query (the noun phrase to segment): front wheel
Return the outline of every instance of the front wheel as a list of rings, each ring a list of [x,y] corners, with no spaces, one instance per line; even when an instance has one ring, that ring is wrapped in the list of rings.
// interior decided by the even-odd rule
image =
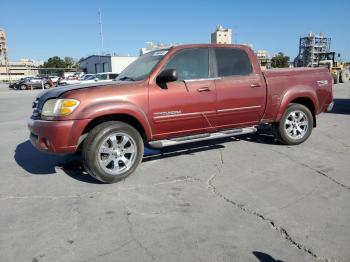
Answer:
[[[291,145],[295,145],[300,144],[307,140],[311,134],[313,126],[313,118],[312,114],[308,108],[303,105],[299,104],[290,104],[286,111],[284,113],[279,123],[276,128],[278,139],[284,144]]]
[[[143,158],[144,144],[140,133],[134,128],[126,123],[115,121],[108,121],[97,126],[92,130],[90,132],[83,145],[82,152],[82,161],[86,170],[90,175],[99,180],[106,183],[115,183],[133,173]]]

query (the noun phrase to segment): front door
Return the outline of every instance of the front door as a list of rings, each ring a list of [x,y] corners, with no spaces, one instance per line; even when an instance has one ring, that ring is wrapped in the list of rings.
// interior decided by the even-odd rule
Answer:
[[[255,72],[253,70],[251,62],[245,50],[237,48],[215,48],[216,68],[218,78],[215,81],[218,105],[217,112],[217,120],[216,125],[218,129],[225,129],[235,127],[249,126],[258,124],[263,114],[266,97],[266,85],[262,75]]]
[[[209,50],[206,48],[196,48],[192,49],[186,49],[174,54],[167,64],[164,69],[174,69],[177,71],[178,81],[168,83],[162,87],[156,84],[151,84],[149,88],[149,119],[153,119],[151,123],[153,135],[153,139],[159,139],[212,131],[215,127],[216,105],[216,93],[214,80],[210,79],[209,70]]]

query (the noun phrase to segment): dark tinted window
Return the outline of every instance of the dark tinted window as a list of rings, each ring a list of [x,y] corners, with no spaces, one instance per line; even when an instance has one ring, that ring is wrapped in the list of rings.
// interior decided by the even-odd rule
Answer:
[[[118,77],[118,74],[109,74],[109,79],[116,79],[114,78]]]
[[[252,71],[251,63],[246,52],[240,49],[224,48],[218,48],[214,51],[216,52],[216,56],[218,71],[218,76],[226,76],[245,75],[249,75]]]
[[[167,65],[165,69],[174,69],[177,71],[178,79],[181,80],[208,78],[209,72],[209,53],[208,49],[200,48],[202,49],[191,49],[182,51],[174,56]]]

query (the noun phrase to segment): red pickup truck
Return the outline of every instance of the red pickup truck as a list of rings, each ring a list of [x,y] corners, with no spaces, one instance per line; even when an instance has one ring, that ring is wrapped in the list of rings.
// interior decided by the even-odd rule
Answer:
[[[332,87],[332,78],[326,68],[311,68],[278,69],[262,71],[252,50],[245,45],[223,45],[197,44],[176,46],[168,49],[154,51],[141,56],[131,64],[112,82],[74,85],[58,88],[41,93],[33,103],[34,110],[28,124],[32,144],[40,150],[57,153],[71,153],[81,149],[83,164],[88,173],[100,181],[111,183],[116,182],[134,172],[143,158],[144,146],[160,148],[179,144],[256,132],[259,124],[272,124],[278,139],[284,144],[295,145],[304,142],[310,135],[312,130],[316,125],[316,115],[331,109],[333,104]]]

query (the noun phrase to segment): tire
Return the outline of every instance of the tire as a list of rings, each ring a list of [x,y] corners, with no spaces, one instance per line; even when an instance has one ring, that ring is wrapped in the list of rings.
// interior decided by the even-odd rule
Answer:
[[[339,74],[338,73],[335,75],[333,75],[333,84],[338,84],[339,82]]]
[[[350,74],[348,70],[346,69],[345,69],[341,71],[340,74],[340,81],[341,83],[345,83],[349,81],[350,77]]]
[[[309,109],[303,105],[299,104],[290,104],[287,109],[284,113],[280,121],[276,127],[276,131],[277,139],[282,143],[288,145],[297,145],[302,143],[308,139],[311,134],[313,126],[313,116]]]
[[[115,121],[108,121],[97,126],[91,130],[83,144],[82,151],[82,162],[87,172],[93,177],[100,181],[107,183],[115,183],[125,178],[134,172],[141,161],[143,157],[144,149],[144,142],[139,132],[133,127],[123,122]]]
[[[44,89],[48,89],[52,86],[48,83],[45,83],[44,85]]]
[[[22,90],[26,90],[27,88],[28,87],[24,84],[20,85],[19,89]]]

